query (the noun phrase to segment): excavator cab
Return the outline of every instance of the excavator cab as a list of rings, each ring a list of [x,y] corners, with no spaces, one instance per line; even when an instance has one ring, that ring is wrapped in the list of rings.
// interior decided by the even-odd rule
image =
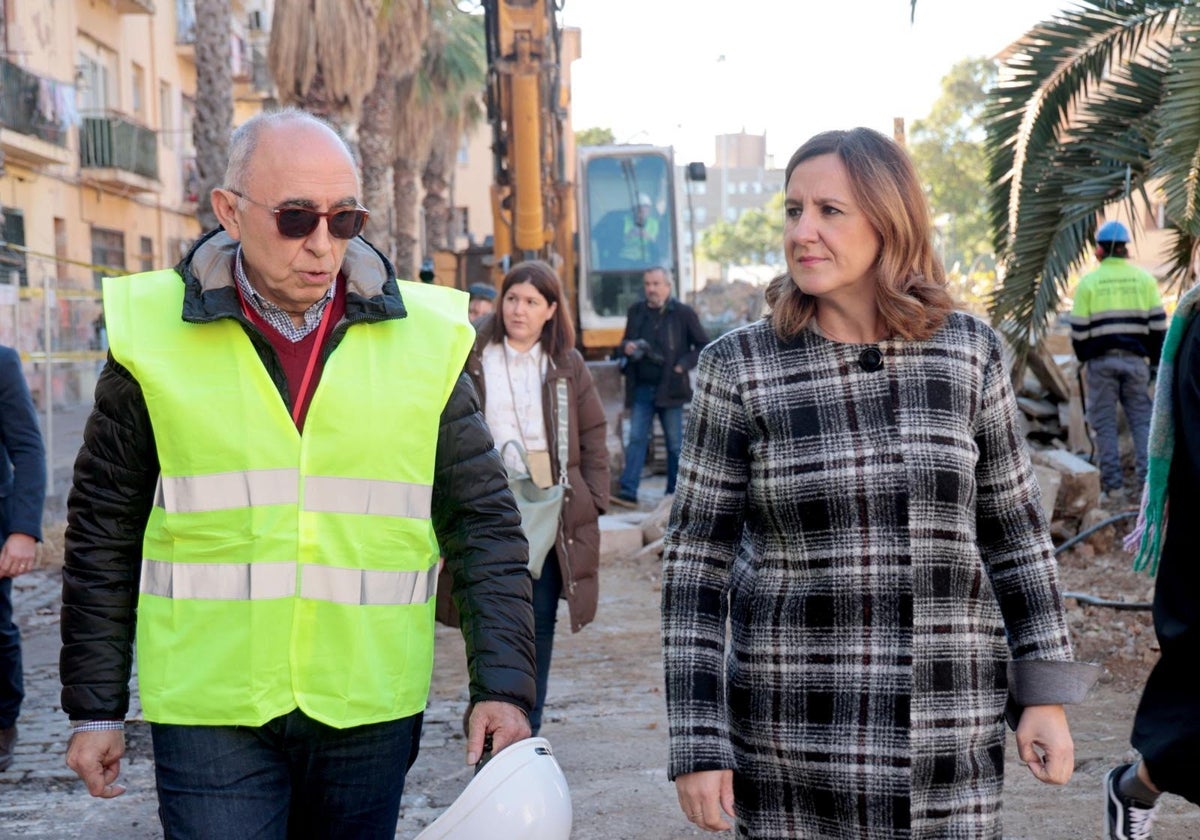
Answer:
[[[613,347],[620,342],[628,307],[643,296],[643,272],[650,267],[667,268],[678,295],[679,271],[673,154],[671,148],[648,146],[599,146],[579,148],[579,265],[577,294],[580,332],[585,348]]]

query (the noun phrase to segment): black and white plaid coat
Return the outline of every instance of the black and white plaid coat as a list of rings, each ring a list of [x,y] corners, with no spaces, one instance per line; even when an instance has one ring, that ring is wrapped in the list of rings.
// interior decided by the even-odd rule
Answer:
[[[1065,662],[1072,658],[1053,552],[997,335],[983,321],[955,312],[928,342],[884,341],[882,369],[870,373],[858,364],[863,345],[836,344],[811,331],[783,344],[764,320],[724,335],[702,352],[664,556],[663,637],[670,730],[670,775],[733,767],[740,838],[999,838],[1008,659]]]

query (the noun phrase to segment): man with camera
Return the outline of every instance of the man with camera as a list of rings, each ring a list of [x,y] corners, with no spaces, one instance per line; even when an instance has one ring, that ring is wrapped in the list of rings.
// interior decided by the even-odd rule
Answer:
[[[668,271],[660,266],[645,270],[643,278],[645,298],[629,307],[626,327],[618,353],[626,380],[626,407],[629,413],[629,434],[625,454],[625,464],[614,499],[615,503],[637,507],[638,489],[650,442],[653,419],[657,415],[663,431],[667,454],[666,495],[674,494],[683,429],[683,407],[692,397],[689,371],[696,366],[701,348],[709,342],[694,310],[671,296],[672,284]]]

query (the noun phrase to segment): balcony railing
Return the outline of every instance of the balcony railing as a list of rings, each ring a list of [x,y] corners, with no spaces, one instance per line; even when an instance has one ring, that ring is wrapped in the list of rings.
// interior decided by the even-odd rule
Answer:
[[[84,116],[80,131],[80,144],[81,166],[85,168],[110,168],[124,170],[156,181],[158,177],[158,166],[156,133],[119,115],[109,114],[102,116]]]
[[[65,111],[73,106],[75,94],[72,86],[31,73],[6,60],[0,60],[0,127],[38,138],[54,145],[66,147],[69,116]]]

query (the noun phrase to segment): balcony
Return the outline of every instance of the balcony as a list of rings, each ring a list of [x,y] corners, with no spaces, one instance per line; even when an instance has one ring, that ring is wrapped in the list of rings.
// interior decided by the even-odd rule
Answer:
[[[236,101],[252,101],[261,102],[274,96],[274,84],[267,63],[265,51],[257,46],[248,48],[249,57],[243,63],[241,78],[234,76],[234,97]]]
[[[67,144],[67,130],[69,122],[65,111],[73,107],[75,92],[72,86],[31,73],[5,60],[0,60],[0,149],[8,160],[33,167],[70,163],[71,157]]]
[[[81,179],[97,185],[134,192],[150,192],[162,189],[158,178],[157,133],[116,114],[84,116],[80,130],[80,151]]]
[[[197,25],[194,0],[176,0],[176,31],[175,42],[177,55],[194,62],[196,34],[196,25]]]
[[[129,14],[152,15],[155,13],[155,7],[152,0],[112,0],[114,8],[120,15]]]

